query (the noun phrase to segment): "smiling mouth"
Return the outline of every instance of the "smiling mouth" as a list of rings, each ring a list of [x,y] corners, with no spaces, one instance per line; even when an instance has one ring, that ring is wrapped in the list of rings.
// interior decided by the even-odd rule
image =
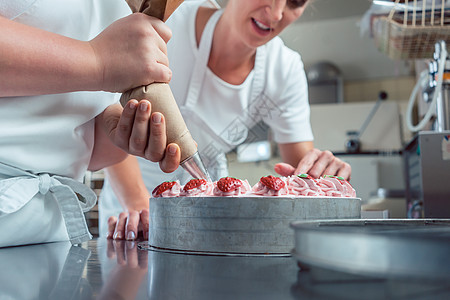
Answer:
[[[260,29],[264,31],[269,31],[273,30],[271,28],[256,20],[257,19],[252,18],[253,23]]]

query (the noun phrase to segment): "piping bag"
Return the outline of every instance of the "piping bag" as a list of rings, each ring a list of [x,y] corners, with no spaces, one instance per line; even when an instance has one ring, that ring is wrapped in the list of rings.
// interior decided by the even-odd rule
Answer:
[[[197,146],[190,133],[187,127],[168,83],[153,83],[148,85],[135,88],[123,93],[120,100],[122,106],[125,106],[129,100],[134,99],[138,100],[146,99],[150,101],[153,112],[160,112],[165,116],[166,124],[167,144],[172,143],[178,144],[181,150],[181,161],[180,165],[194,178],[202,178],[211,181],[209,174],[203,163],[197,150]],[[164,21],[170,16],[173,12],[184,0],[125,0],[128,4],[133,12],[141,12]]]

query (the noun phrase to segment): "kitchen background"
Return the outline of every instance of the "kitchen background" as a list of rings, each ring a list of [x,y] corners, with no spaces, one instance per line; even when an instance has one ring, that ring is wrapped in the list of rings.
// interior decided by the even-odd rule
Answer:
[[[363,19],[368,12],[373,2],[366,0],[316,0],[311,2],[304,14],[297,22],[286,29],[281,36],[286,45],[300,53],[305,66],[310,87],[311,119],[316,148],[331,150],[340,158],[352,165],[352,177],[351,181],[363,203],[384,202],[371,208],[384,211],[389,205],[390,217],[406,217],[406,205],[404,195],[405,184],[403,162],[399,151],[413,136],[406,128],[404,120],[408,100],[416,81],[414,61],[394,61],[378,50]],[[273,145],[271,149],[272,153],[270,160],[259,162],[240,162],[240,156],[246,155],[244,146],[241,152],[229,154],[230,172],[236,176],[249,179],[250,183],[256,183],[260,176],[273,172],[273,165],[280,160]],[[350,155],[346,153],[345,143],[349,138],[347,131],[358,131],[367,120],[379,97],[380,92],[386,92],[387,98],[378,108],[361,136],[362,154]]]
[[[373,1],[365,0],[313,0],[302,17],[283,32],[281,36],[287,46],[301,54],[309,80],[311,104],[311,120],[317,148],[330,150],[352,166],[352,183],[366,208],[379,211],[389,210],[390,217],[406,217],[405,184],[403,161],[400,150],[413,137],[404,124],[404,117],[409,97],[416,82],[416,70],[417,61],[395,61],[378,51],[370,32],[369,24],[362,20],[368,16]],[[252,131],[259,137],[257,142],[245,144],[228,154],[230,175],[240,178],[247,178],[251,184],[256,183],[262,175],[274,174],[273,165],[280,161],[276,148],[270,139],[270,133],[264,125],[260,124]],[[349,131],[359,131],[367,120],[368,124],[360,138],[362,153],[349,155],[345,147]],[[85,182],[99,192],[103,181],[103,172],[88,173]],[[95,233],[98,214],[95,209],[87,214],[93,233]],[[375,110],[380,91],[387,93],[387,99]],[[216,1],[222,5],[227,1]],[[374,112],[373,118],[369,117]]]

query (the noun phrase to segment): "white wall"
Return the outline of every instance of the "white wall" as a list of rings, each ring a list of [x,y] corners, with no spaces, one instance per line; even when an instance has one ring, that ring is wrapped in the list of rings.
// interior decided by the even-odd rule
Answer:
[[[370,79],[386,77],[393,77],[409,75],[411,67],[408,62],[394,61],[378,51],[372,39],[366,36],[361,36],[358,24],[362,16],[352,16],[343,18],[322,20],[315,22],[296,23],[286,28],[280,36],[287,46],[301,54],[306,68],[317,62],[325,60],[330,61],[340,68],[343,73],[344,80],[351,80]]]

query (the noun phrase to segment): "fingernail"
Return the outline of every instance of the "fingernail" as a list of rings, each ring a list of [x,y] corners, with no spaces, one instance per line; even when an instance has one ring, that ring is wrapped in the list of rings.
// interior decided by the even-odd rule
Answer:
[[[177,150],[177,147],[174,145],[169,145],[168,150],[170,154],[175,154]]]
[[[134,232],[133,231],[129,231],[131,232],[128,232],[127,236],[127,240],[135,240],[136,237]]]
[[[137,105],[136,104],[133,100],[132,102],[129,102],[129,106],[131,109],[135,109]]]
[[[152,121],[155,123],[160,123],[162,118],[161,119],[161,114],[157,113],[154,113],[152,116]]]
[[[147,111],[148,107],[148,103],[146,102],[142,102],[140,105],[140,110],[143,111]]]
[[[116,240],[117,239],[122,239],[123,237],[122,232],[116,232],[114,235],[114,239]]]

